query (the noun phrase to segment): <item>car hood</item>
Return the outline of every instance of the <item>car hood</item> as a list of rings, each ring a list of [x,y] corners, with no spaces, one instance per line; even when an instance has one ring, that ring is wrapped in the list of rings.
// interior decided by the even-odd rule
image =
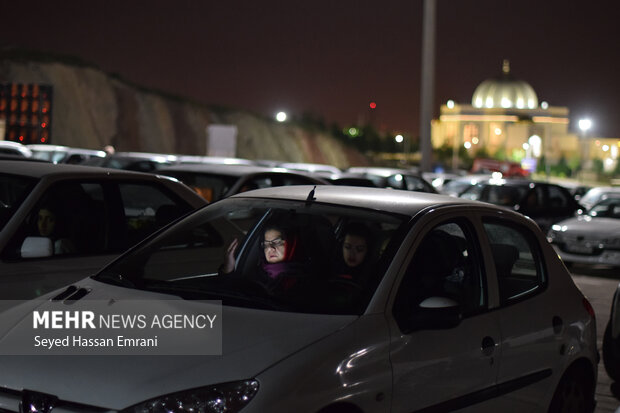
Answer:
[[[609,218],[575,217],[560,222],[555,225],[562,227],[565,227],[564,233],[591,235],[597,239],[609,237],[617,237],[620,229],[620,220],[615,218]]]
[[[287,357],[307,346],[343,328],[358,318],[357,316],[341,316],[292,313],[232,307],[223,307],[222,312],[223,327],[222,356],[86,356],[82,355],[64,356],[0,356],[0,397],[4,390],[15,391],[26,389],[56,396],[61,400],[112,409],[121,409],[157,396],[213,384],[252,378]],[[49,300],[37,300],[27,302],[0,314],[0,344],[12,336],[32,332],[32,310],[44,309]],[[83,281],[82,285],[92,289],[89,298],[98,300],[121,299],[155,299],[170,296],[112,286],[89,279]],[[46,296],[52,298],[58,292]]]

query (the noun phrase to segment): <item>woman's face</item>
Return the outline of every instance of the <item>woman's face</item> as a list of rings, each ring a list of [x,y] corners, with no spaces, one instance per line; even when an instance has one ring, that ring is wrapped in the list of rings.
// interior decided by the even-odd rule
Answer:
[[[276,263],[284,261],[286,247],[286,243],[281,232],[274,229],[270,229],[265,231],[263,245],[266,261],[269,263]]]
[[[367,252],[367,245],[366,241],[363,237],[352,235],[346,235],[344,240],[343,247],[343,257],[345,262],[347,266],[352,267],[356,267],[361,264],[364,260],[366,256]]]
[[[44,237],[50,237],[54,231],[55,223],[56,218],[54,214],[50,211],[46,209],[41,209],[38,214],[38,218],[37,222],[39,234]]]

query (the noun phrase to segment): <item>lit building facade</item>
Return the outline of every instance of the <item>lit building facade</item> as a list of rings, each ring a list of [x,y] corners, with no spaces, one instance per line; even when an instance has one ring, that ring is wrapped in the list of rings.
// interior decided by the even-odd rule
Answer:
[[[458,167],[457,155],[461,146],[465,147],[473,157],[483,149],[488,155],[523,162],[526,169],[533,169],[543,155],[549,164],[557,164],[563,157],[566,161],[598,158],[604,160],[608,169],[616,164],[618,156],[619,139],[607,139],[582,136],[569,132],[569,108],[549,106],[546,102],[539,102],[536,93],[528,83],[514,78],[510,72],[509,62],[504,60],[501,77],[484,80],[474,91],[471,104],[460,104],[450,101],[441,106],[439,119],[432,121],[432,148],[451,147],[454,154],[452,167]]]

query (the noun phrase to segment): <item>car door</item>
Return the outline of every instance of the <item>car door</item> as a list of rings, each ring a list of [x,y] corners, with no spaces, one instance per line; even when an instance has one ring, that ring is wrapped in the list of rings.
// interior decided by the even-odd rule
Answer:
[[[26,218],[11,236],[1,255],[0,268],[0,299],[26,299],[38,296],[90,275],[134,244],[177,217],[190,211],[192,206],[162,186],[152,182],[100,180],[70,180],[53,184],[43,192]],[[42,210],[46,208],[53,210],[56,222],[54,234],[41,234],[38,221]],[[41,242],[47,242],[46,247],[40,249]],[[61,244],[70,248],[58,248]]]
[[[489,241],[489,247],[484,249],[492,254],[492,263],[487,270],[487,278],[496,277],[500,303],[496,310],[501,330],[501,355],[497,383],[502,397],[495,400],[494,405],[496,411],[525,411],[532,412],[544,410],[540,404],[553,390],[548,379],[561,363],[560,334],[562,323],[557,306],[551,305],[549,298],[546,294],[547,276],[538,240],[529,228],[502,217],[489,217],[482,217],[482,225],[484,229],[483,242]]]
[[[425,409],[432,411],[450,411],[462,408],[476,411],[494,397],[499,354],[496,347],[501,337],[496,313],[489,311],[488,286],[483,272],[482,257],[475,232],[469,221],[462,218],[446,218],[421,230],[415,228],[410,236],[415,237],[414,249],[395,294],[390,312],[391,338],[390,358],[393,370],[393,389],[392,412],[409,412]]]

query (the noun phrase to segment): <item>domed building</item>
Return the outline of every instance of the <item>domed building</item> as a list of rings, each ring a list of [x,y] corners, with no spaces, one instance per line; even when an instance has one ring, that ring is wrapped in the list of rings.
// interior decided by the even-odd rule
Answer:
[[[488,155],[516,161],[524,161],[524,168],[532,170],[543,155],[550,164],[555,164],[563,157],[570,160],[580,156],[578,136],[568,131],[569,121],[569,109],[565,107],[551,107],[544,101],[539,104],[539,98],[530,84],[513,76],[510,70],[509,61],[504,60],[500,76],[485,80],[476,87],[473,94],[471,104],[460,104],[450,101],[440,107],[440,117],[432,122],[432,143],[434,148],[451,147],[454,154],[452,167],[458,167],[458,151],[463,145],[473,158],[482,148]]]

